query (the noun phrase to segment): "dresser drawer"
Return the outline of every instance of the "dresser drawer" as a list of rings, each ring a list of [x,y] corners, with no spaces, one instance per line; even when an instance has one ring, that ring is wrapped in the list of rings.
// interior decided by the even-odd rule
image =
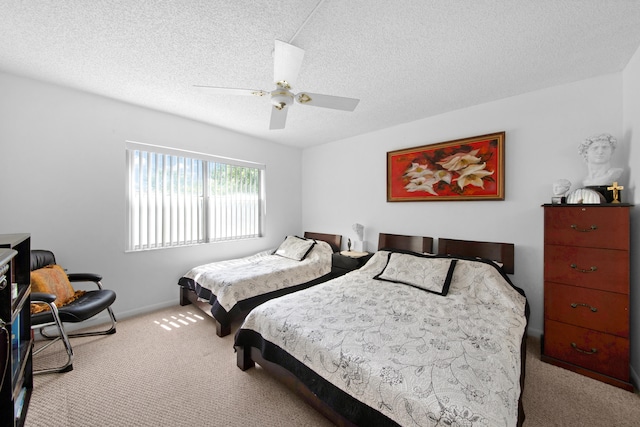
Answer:
[[[625,338],[629,337],[629,314],[628,307],[629,299],[627,295],[590,289],[545,282],[544,295],[544,302],[545,318],[619,336]]]
[[[630,380],[629,365],[629,340],[604,333],[545,319],[544,354],[546,355],[627,382]]]
[[[545,221],[544,238],[546,244],[557,244],[569,246],[581,246],[628,250],[629,246],[629,207],[591,207],[582,205],[574,207],[553,207],[544,209]]]
[[[621,250],[600,249],[579,247],[551,245],[544,244],[544,280],[549,281],[627,294],[629,293],[629,252]]]

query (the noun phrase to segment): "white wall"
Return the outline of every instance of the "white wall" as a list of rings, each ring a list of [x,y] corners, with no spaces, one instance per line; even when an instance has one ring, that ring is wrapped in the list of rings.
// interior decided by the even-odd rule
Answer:
[[[0,233],[29,232],[32,238],[32,247],[54,250],[58,262],[72,272],[96,272],[104,275],[104,285],[116,291],[115,312],[122,317],[177,303],[179,292],[177,279],[191,267],[206,262],[249,254],[278,245],[286,234],[301,233],[301,184],[297,178],[300,174],[301,150],[241,135],[193,121],[61,87],[0,73],[0,137],[2,165],[0,169]],[[125,139],[169,146],[264,163],[267,169],[267,213],[266,236],[260,239],[125,254]]]
[[[584,81],[534,92],[453,112],[356,137],[307,149],[303,153],[303,227],[328,230],[343,234],[343,239],[353,235],[350,225],[357,221],[365,226],[365,239],[370,250],[376,250],[378,232],[384,232],[489,241],[513,242],[516,247],[516,272],[512,278],[515,284],[525,290],[531,309],[529,334],[540,335],[543,327],[543,211],[541,204],[550,202],[553,182],[559,178],[567,178],[578,187],[587,170],[577,151],[577,146],[584,138],[596,133],[607,132],[622,138],[622,74],[613,74]],[[505,150],[506,160],[505,201],[466,201],[386,203],[386,155],[389,151],[490,133],[505,130],[506,134]],[[621,148],[614,153],[613,164],[627,165],[628,142],[621,138]]]
[[[637,204],[640,199],[640,78],[640,47],[625,69],[623,75],[623,132],[625,141],[630,142],[629,164],[633,165],[630,169],[630,175],[626,191],[627,202]],[[640,211],[636,206],[632,211],[631,238],[631,302],[630,306],[632,351],[631,356],[632,374],[635,380],[635,384],[640,386],[640,290],[638,286],[640,279]]]
[[[368,249],[375,250],[379,232],[510,242],[516,243],[516,272],[512,281],[526,291],[531,307],[530,334],[542,333],[543,270],[542,205],[550,200],[552,182],[563,177],[577,184],[586,172],[576,147],[585,136],[608,131],[621,140],[613,163],[624,167],[640,164],[640,98],[640,52],[636,54],[624,72],[534,92],[437,116],[373,133],[314,147],[302,151],[215,128],[201,123],[40,82],[0,73],[0,201],[0,233],[30,232],[33,247],[54,249],[60,262],[73,272],[87,271],[103,273],[105,285],[117,291],[116,313],[122,317],[177,303],[178,295],[177,278],[194,264],[248,254],[278,244],[284,235],[309,230],[354,236],[350,224],[364,223]],[[267,163],[267,235],[263,239],[125,254],[125,166],[124,141],[128,139]],[[506,130],[506,197],[504,201],[386,203],[386,152],[393,150],[483,134]],[[640,370],[640,316],[635,310],[640,297],[632,290],[632,366]],[[638,283],[639,239],[640,215],[633,209],[632,283]],[[637,175],[632,168],[623,177],[625,202],[640,199]]]

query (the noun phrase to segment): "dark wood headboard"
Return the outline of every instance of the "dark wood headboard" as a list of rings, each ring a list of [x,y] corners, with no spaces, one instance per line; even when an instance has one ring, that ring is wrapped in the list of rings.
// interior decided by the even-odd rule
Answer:
[[[509,274],[514,274],[514,244],[459,240],[455,239],[438,238],[438,254],[444,254],[458,256],[466,256],[483,258],[499,262],[503,264],[502,269]]]
[[[340,235],[320,233],[309,232],[305,232],[303,237],[317,240],[321,240],[327,242],[332,248],[334,252],[339,252],[341,249],[342,236]]]
[[[400,235],[385,233],[379,233],[378,250],[386,248],[390,248],[403,250],[407,250],[419,253],[431,253],[433,249],[433,238],[429,237],[416,236]]]

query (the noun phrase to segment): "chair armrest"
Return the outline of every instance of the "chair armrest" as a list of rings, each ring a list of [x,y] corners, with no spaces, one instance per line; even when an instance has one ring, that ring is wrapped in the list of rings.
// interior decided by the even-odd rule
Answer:
[[[68,276],[70,282],[78,282],[83,281],[96,282],[96,283],[102,280],[102,276],[98,274],[88,273],[69,273]]]
[[[30,294],[31,302],[37,302],[50,304],[54,302],[56,298],[55,294],[39,292],[34,292]]]
[[[99,290],[103,289],[101,284],[102,276],[98,274],[90,273],[69,273],[67,275],[70,282],[91,282],[95,283]]]

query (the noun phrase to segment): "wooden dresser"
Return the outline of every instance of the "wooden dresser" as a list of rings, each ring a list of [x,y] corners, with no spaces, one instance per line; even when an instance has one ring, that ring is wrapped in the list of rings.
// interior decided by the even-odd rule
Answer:
[[[605,205],[544,205],[544,331],[542,360],[627,390],[634,390],[630,382],[629,309],[629,290],[630,204],[609,204]]]

